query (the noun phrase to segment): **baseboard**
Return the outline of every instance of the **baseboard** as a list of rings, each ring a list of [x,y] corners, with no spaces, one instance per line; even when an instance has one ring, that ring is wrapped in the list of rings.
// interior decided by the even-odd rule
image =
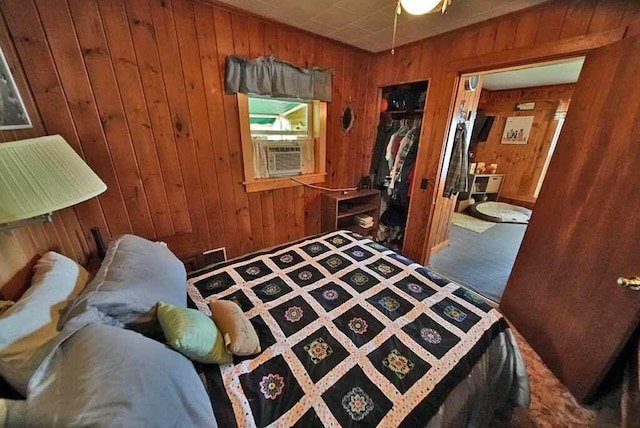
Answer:
[[[431,255],[432,255],[449,246],[450,244],[450,240],[448,239],[445,241],[441,242],[441,243],[434,246],[431,250]]]

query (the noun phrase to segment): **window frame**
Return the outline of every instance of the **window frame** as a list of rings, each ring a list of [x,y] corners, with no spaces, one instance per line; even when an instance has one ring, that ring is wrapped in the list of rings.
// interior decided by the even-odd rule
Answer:
[[[242,144],[242,152],[244,172],[244,185],[247,193],[257,192],[290,187],[301,186],[302,184],[292,180],[291,177],[305,184],[315,184],[324,182],[326,178],[326,147],[327,125],[327,103],[314,100],[309,102],[309,121],[308,126],[309,134],[314,140],[314,173],[286,177],[256,178],[254,173],[253,156],[253,146],[249,115],[248,94],[237,93],[237,97],[240,129]]]

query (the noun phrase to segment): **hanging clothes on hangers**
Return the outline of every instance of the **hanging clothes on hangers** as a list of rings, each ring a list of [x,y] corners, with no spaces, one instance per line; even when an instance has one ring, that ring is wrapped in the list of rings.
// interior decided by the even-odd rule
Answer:
[[[389,187],[389,193],[390,195],[394,185],[395,177],[396,175],[399,162],[400,162],[401,154],[408,142],[413,139],[412,135],[414,130],[410,130],[402,139],[399,144],[398,148],[395,154],[393,165],[389,174],[390,178]]]
[[[445,184],[443,196],[449,198],[455,194],[468,191],[468,172],[469,168],[468,161],[468,136],[467,121],[464,119],[459,119],[456,127],[451,156]],[[462,112],[465,111],[461,108]]]
[[[400,129],[393,134],[388,145],[385,157],[388,163],[389,169],[391,171],[395,162],[395,159],[401,143],[406,134],[410,129],[407,125],[406,119],[401,121]]]
[[[402,120],[392,120],[387,133],[380,140],[380,144],[385,148],[381,148],[376,170],[375,185],[381,187],[388,183],[390,173],[398,146],[404,135],[408,130]]]
[[[398,160],[396,170],[392,180],[396,183],[403,181],[408,175],[409,171],[413,165],[417,152],[418,142],[420,137],[421,127],[416,125],[406,136],[406,143],[402,148],[398,156]]]
[[[385,155],[387,146],[391,137],[398,129],[398,123],[387,116],[382,116],[377,130],[377,138],[372,153],[372,157],[370,169],[370,174],[374,174],[376,177],[376,183],[379,175],[380,163],[382,158],[386,163]]]
[[[404,207],[408,208],[410,197],[410,192],[411,184],[409,179],[409,175],[413,170],[417,153],[421,129],[421,120],[413,121],[412,128],[407,134],[405,138],[404,144],[398,154],[396,161],[395,169],[392,174],[391,182],[388,191],[392,199]]]
[[[374,174],[374,185],[380,187],[384,184],[386,178],[389,172],[388,162],[386,158],[386,155],[389,144],[392,137],[399,129],[399,122],[388,116],[382,116],[378,127],[378,131],[375,145],[372,154],[372,160],[370,169],[370,173]]]
[[[400,174],[403,169],[407,160],[407,156],[414,146],[416,146],[418,139],[419,141],[421,126],[421,120],[411,121],[410,129],[401,142],[391,173],[391,182],[389,188],[394,189],[396,182],[400,181]]]
[[[381,190],[381,213],[377,231],[374,236],[377,241],[393,249],[401,249],[403,243],[410,197],[410,189],[413,184],[411,179],[416,159],[421,131],[421,119],[424,114],[428,82],[424,81],[383,87],[380,117],[378,132],[372,154],[372,171],[375,171],[374,185]]]

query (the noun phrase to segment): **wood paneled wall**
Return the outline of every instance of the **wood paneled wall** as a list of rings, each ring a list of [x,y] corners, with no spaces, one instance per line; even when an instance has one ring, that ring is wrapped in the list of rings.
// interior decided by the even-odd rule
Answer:
[[[151,238],[194,232],[201,236],[203,249],[225,246],[231,257],[319,232],[319,191],[301,187],[249,194],[244,191],[237,97],[223,93],[224,59],[233,53],[253,57],[270,53],[301,66],[335,69],[333,100],[328,111],[327,186],[339,187],[352,186],[368,168],[364,140],[370,54],[220,5],[191,0],[2,0],[0,8],[11,41],[14,45],[42,120],[42,133],[60,133],[77,150],[109,187],[106,193],[76,208],[85,236],[92,226],[99,226],[106,237],[129,232]],[[338,118],[347,102],[353,106],[358,120],[348,136],[341,131]]]
[[[476,150],[474,162],[498,163],[498,173],[505,174],[501,196],[516,201],[535,203],[536,197],[535,192],[544,168],[558,123],[554,118],[556,111],[565,111],[571,98],[575,85],[555,85],[534,88],[494,91],[483,91],[479,106],[486,114],[497,116],[486,142],[479,143]],[[507,118],[513,116],[535,116],[529,139],[526,145],[505,145],[500,143]],[[535,110],[518,112],[514,109],[517,103],[535,101]]]
[[[437,211],[434,214],[436,220],[432,224],[431,234],[434,236],[433,243],[430,253],[433,254],[442,249],[447,247],[450,243],[449,234],[455,209],[457,202],[457,194],[448,198],[438,195],[437,203],[435,207]],[[475,118],[475,114],[479,104],[484,81],[484,77],[480,75],[477,87],[475,91],[467,91],[465,88],[465,79],[460,79],[453,107],[454,111],[453,120],[449,130],[448,144],[452,144],[455,134],[456,125],[460,118],[459,114],[463,103],[466,117],[469,119],[468,129],[472,129]],[[448,158],[443,161],[448,163]]]
[[[83,233],[78,218],[74,209],[70,208],[58,212],[54,214],[52,223],[47,223],[0,232],[0,297],[13,298],[21,294],[22,288],[30,273],[30,269],[35,257],[50,250],[54,250],[66,255],[83,264],[92,250]],[[11,131],[0,131],[0,143],[35,137],[45,134],[43,123],[38,110],[35,105],[34,98],[25,79],[25,74],[3,21],[0,16],[0,44],[11,70],[32,122],[34,128]]]
[[[298,187],[252,194],[244,192],[236,98],[223,93],[224,58],[230,54],[253,56],[269,53],[302,66],[330,67],[335,69],[333,101],[328,111],[327,186],[351,186],[368,170],[378,117],[378,87],[402,82],[430,79],[429,91],[416,177],[428,179],[428,188],[414,193],[404,253],[417,260],[425,261],[433,243],[428,238],[443,183],[438,181],[443,163],[443,142],[461,60],[469,70],[516,58],[558,55],[606,39],[603,32],[630,27],[628,34],[640,34],[640,4],[633,0],[559,0],[401,47],[392,58],[387,52],[374,56],[335,42],[216,4],[192,0],[6,0],[0,1],[2,49],[16,52],[13,61],[24,70],[24,79],[18,83],[22,93],[29,91],[33,98],[30,112],[41,119],[39,128],[15,134],[15,138],[60,133],[109,186],[108,192],[67,212],[67,222],[53,224],[58,233],[81,230],[84,236],[77,254],[88,252],[89,228],[98,225],[106,236],[130,232],[150,238],[193,232],[203,237],[202,249],[225,246],[233,256],[319,232],[319,191]],[[346,135],[339,126],[339,115],[347,102],[355,108],[356,126]],[[21,243],[34,233],[27,228],[11,234]]]
[[[411,204],[404,248],[405,255],[422,262],[426,261],[434,243],[429,234],[441,199],[443,181],[439,181],[445,153],[443,147],[458,76],[460,72],[485,71],[503,66],[561,57],[570,54],[583,53],[592,47],[621,38],[626,31],[627,36],[640,33],[640,3],[636,0],[556,0],[547,3],[397,48],[394,57],[385,52],[376,56],[373,66],[371,86],[375,88],[400,82],[429,79],[430,83],[420,146],[416,166],[416,179],[428,178],[428,189],[414,192]],[[367,144],[373,144],[373,138],[366,138]]]

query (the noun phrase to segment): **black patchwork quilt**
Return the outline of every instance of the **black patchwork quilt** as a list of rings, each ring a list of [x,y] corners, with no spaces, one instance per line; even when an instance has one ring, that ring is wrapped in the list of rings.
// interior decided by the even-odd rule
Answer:
[[[424,426],[437,411],[449,392],[466,376],[496,335],[507,326],[501,315],[481,298],[382,246],[351,232],[341,231],[321,235],[217,265],[188,280],[188,294],[201,312],[211,314],[206,302],[212,299],[226,299],[236,302],[248,316],[259,335],[262,352],[250,357],[235,357],[233,364],[206,367],[205,372],[214,410],[220,426],[338,426]]]

